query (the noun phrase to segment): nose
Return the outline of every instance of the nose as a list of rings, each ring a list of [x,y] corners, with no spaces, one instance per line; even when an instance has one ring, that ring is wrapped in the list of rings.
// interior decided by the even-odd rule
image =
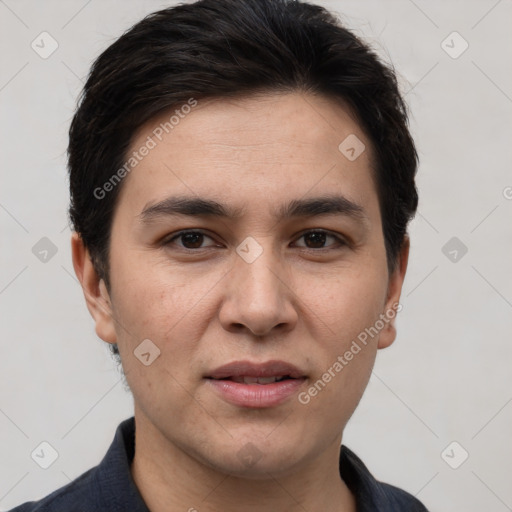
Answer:
[[[297,322],[298,316],[295,304],[295,295],[292,289],[290,276],[276,255],[272,254],[271,248],[266,248],[256,260],[249,262],[237,255],[234,265],[229,275],[225,296],[219,314],[219,318],[223,328],[230,332],[240,333],[245,332],[260,337],[268,336],[277,332],[283,333],[293,329]]]

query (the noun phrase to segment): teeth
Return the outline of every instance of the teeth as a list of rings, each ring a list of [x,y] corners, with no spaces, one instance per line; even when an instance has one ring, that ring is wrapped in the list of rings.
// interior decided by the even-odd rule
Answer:
[[[260,384],[267,384],[276,382],[277,378],[278,377],[268,377],[264,378],[260,378],[254,379]]]
[[[242,376],[238,376],[236,377],[232,377],[232,380],[235,382],[247,384],[268,384],[273,383],[283,378],[283,376],[260,377],[260,378],[256,377]]]
[[[243,382],[246,384],[254,384],[261,383],[259,378],[251,377],[243,377]]]

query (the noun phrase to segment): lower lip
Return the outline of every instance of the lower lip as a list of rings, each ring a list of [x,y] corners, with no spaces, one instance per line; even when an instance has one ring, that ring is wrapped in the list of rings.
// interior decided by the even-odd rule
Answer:
[[[248,384],[240,383],[229,380],[224,380],[208,379],[208,381],[221,396],[227,401],[238,406],[252,408],[263,408],[277,406],[296,393],[305,380],[303,377],[299,379],[290,379],[268,384]]]

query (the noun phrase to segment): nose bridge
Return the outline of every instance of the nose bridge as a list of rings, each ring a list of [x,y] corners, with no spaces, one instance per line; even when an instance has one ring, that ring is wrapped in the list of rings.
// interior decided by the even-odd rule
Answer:
[[[241,291],[245,290],[247,298],[251,298],[253,303],[261,300],[265,302],[275,301],[280,296],[282,284],[278,278],[280,267],[279,261],[274,252],[270,239],[267,239],[267,244],[264,240],[256,241],[253,237],[248,237],[237,247],[237,253],[239,257],[235,264],[235,274],[234,278],[237,282],[236,288]]]
[[[285,284],[284,269],[272,246],[271,239],[267,239],[267,243],[263,240],[246,239],[237,248],[237,256],[231,273],[228,296],[221,312],[221,318],[226,328],[245,326],[254,334],[261,335],[268,333],[276,326],[288,325],[289,328],[296,320],[296,313],[291,302],[290,291]]]

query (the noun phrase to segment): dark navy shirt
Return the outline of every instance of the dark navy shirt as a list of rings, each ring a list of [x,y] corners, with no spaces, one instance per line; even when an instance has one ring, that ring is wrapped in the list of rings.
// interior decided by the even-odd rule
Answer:
[[[135,421],[133,416],[119,424],[112,443],[100,464],[84,473],[73,481],[39,501],[27,502],[11,510],[10,512],[150,512],[140,494],[131,475],[130,466],[134,456],[135,446]],[[400,489],[377,481],[357,456],[343,445],[340,454],[340,472],[341,476],[354,495],[357,503],[357,512],[428,512],[426,508],[414,497]]]

